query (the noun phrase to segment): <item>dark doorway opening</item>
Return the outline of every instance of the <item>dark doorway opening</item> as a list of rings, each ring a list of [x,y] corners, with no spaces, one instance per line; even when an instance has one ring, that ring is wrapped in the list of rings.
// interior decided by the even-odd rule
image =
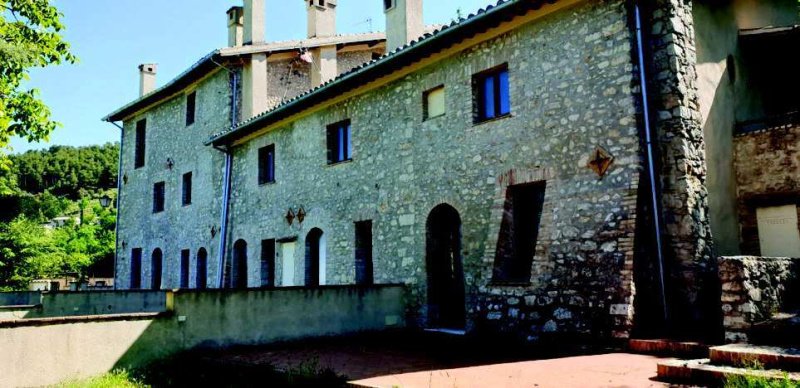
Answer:
[[[463,330],[466,323],[464,279],[461,251],[461,219],[456,209],[449,205],[443,204],[433,209],[427,218],[426,257],[426,262],[428,282],[428,323],[429,327]]]
[[[276,241],[272,238],[267,240],[262,240],[261,245],[261,287],[274,287],[275,283],[275,271]]]
[[[197,254],[196,271],[196,289],[207,289],[207,252],[205,248],[200,248]]]
[[[142,279],[141,269],[142,269],[142,248],[133,248],[131,257],[130,280],[130,289],[140,289],[142,285],[141,279]]]
[[[247,242],[243,240],[239,240],[234,243],[233,252],[233,256],[231,272],[229,288],[238,289],[245,289],[248,287],[247,280]]]
[[[161,289],[162,285],[163,256],[161,249],[157,248],[152,252],[151,258],[151,289],[156,290]]]
[[[374,283],[373,266],[373,243],[372,220],[368,221],[355,222],[355,256],[356,278],[356,284],[363,285],[370,285]]]
[[[321,247],[323,239],[323,231],[318,228],[313,228],[308,234],[306,238],[305,272],[305,286],[316,286],[320,285],[320,264],[322,256],[322,251]]]

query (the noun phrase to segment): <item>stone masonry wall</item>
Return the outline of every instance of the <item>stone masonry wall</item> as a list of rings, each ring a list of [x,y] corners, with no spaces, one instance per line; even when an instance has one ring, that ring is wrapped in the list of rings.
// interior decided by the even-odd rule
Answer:
[[[756,255],[760,253],[756,208],[760,206],[776,206],[794,203],[798,205],[798,219],[800,219],[800,124],[791,124],[759,131],[737,135],[734,139],[734,148],[735,158],[734,162],[737,186],[739,218],[742,239],[741,248],[744,253]]]
[[[748,330],[756,323],[769,319],[777,312],[784,311],[791,299],[791,295],[797,291],[800,266],[800,259],[753,257],[723,257],[719,259],[719,274],[722,292],[721,297],[725,342],[748,342]]]
[[[195,286],[196,256],[201,247],[208,251],[208,284],[215,284],[217,277],[222,177],[224,162],[223,153],[202,144],[213,133],[230,126],[230,75],[223,69],[196,85],[196,122],[190,126],[185,125],[185,95],[180,95],[124,122],[123,136],[120,204],[115,285],[122,290],[130,287],[130,262],[132,248],[142,248],[142,286],[149,289],[151,278],[151,254],[157,247],[163,251],[163,272],[162,289],[175,288],[179,285],[181,249],[191,250],[190,285]],[[146,162],[144,168],[134,169],[136,121],[147,118]],[[153,184],[162,180],[166,183],[165,212],[153,214]],[[182,207],[182,175],[188,172],[193,174],[192,205]],[[168,158],[175,164],[168,168]]]
[[[305,237],[313,227],[323,229],[326,243],[325,280],[328,284],[347,284],[355,282],[354,245],[354,221],[373,220],[375,282],[408,284],[411,317],[420,325],[426,325],[427,278],[425,264],[426,220],[433,207],[446,202],[460,213],[468,330],[490,330],[519,333],[533,340],[542,332],[575,332],[627,336],[632,314],[632,246],[641,158],[635,99],[632,90],[631,37],[624,1],[593,1],[552,15],[464,51],[385,86],[287,124],[235,148],[230,241],[246,240],[250,286],[260,285],[260,241],[264,239],[296,240],[294,281],[303,284]],[[506,188],[511,184],[546,181],[545,204],[530,284],[494,284],[491,277]],[[511,83],[512,116],[473,125],[472,75],[508,62]],[[346,119],[352,122],[353,161],[334,165],[326,164],[325,126]],[[258,148],[275,143],[277,183],[258,186],[257,176]],[[446,116],[423,120],[422,93],[444,83],[446,96]],[[599,147],[615,158],[607,174],[601,178],[586,165]],[[289,208],[297,211],[302,206],[307,213],[304,222],[289,225],[284,218]],[[283,258],[276,259],[276,280],[281,286]]]
[[[657,0],[649,4],[651,34],[649,40],[653,60],[650,71],[651,92],[660,152],[661,190],[664,219],[667,266],[670,276],[667,292],[674,328],[685,334],[709,329],[717,319],[707,316],[716,297],[716,273],[711,244],[711,232],[709,227],[706,182],[705,148],[698,101],[694,28],[691,0]]]

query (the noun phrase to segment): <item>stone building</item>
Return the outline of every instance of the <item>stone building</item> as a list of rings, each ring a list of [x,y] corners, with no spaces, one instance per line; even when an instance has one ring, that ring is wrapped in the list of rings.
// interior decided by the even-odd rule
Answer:
[[[270,43],[264,41],[263,0],[248,0],[228,12],[230,47],[216,50],[161,88],[153,89],[156,65],[141,66],[142,96],[105,118],[111,122],[123,121],[116,284],[122,288],[239,288],[391,283],[408,285],[408,322],[427,328],[505,333],[533,340],[546,333],[568,333],[600,338],[663,334],[667,327],[696,335],[713,332],[720,314],[713,243],[734,251],[747,246],[753,223],[745,191],[778,187],[748,183],[752,173],[733,156],[769,151],[760,140],[732,136],[734,126],[770,110],[758,105],[769,98],[751,95],[752,87],[735,85],[727,67],[743,61],[739,47],[752,35],[785,34],[796,40],[796,1],[735,1],[507,0],[436,30],[423,27],[422,0],[385,0],[386,34],[335,35],[336,0],[308,0],[308,40]],[[797,167],[796,125],[780,128],[782,159],[762,162]],[[797,201],[797,172],[780,181],[796,191],[780,198]],[[738,104],[750,104],[754,113],[744,117]],[[745,20],[756,11],[764,17]]]

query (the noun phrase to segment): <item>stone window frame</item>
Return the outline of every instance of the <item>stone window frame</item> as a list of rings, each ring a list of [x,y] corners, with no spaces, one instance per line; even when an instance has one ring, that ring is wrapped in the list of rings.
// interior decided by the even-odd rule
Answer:
[[[495,195],[493,199],[487,236],[483,259],[485,279],[489,279],[488,286],[495,288],[529,288],[535,285],[537,269],[547,265],[549,248],[551,244],[551,232],[555,203],[551,200],[553,193],[557,193],[559,189],[559,183],[552,168],[513,168],[497,176],[495,184]],[[493,279],[496,257],[496,250],[501,230],[507,193],[510,186],[537,183],[545,183],[546,187],[537,241],[531,263],[531,280],[527,282],[516,283],[512,282],[498,282]]]

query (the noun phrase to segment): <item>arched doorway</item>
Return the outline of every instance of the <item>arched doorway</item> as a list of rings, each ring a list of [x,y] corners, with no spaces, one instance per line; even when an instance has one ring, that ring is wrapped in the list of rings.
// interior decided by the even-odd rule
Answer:
[[[238,289],[245,289],[248,287],[247,278],[247,264],[248,260],[247,255],[247,242],[244,240],[239,240],[234,243],[231,277],[230,282],[231,288]]]
[[[455,329],[464,329],[466,321],[463,265],[461,254],[461,221],[458,211],[448,204],[442,204],[433,209],[428,216],[426,227],[426,262],[428,286],[428,327]]]
[[[200,248],[198,251],[196,261],[196,289],[207,289],[207,252],[205,248]]]
[[[313,228],[308,234],[306,238],[305,271],[305,286],[312,286],[325,285],[325,280],[326,274],[325,270],[326,266],[326,243],[324,233],[320,228]]]
[[[160,248],[156,248],[153,252],[151,256],[151,289],[156,290],[161,289],[162,285],[163,259],[163,254]]]

